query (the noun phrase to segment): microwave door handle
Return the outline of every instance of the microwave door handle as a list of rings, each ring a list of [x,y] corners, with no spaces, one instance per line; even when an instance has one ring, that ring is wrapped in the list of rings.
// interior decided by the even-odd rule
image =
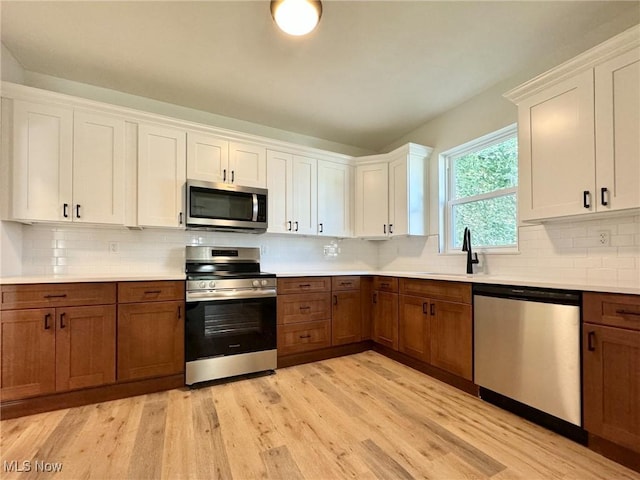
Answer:
[[[255,222],[257,221],[258,215],[258,198],[256,193],[252,194],[253,204],[253,212],[252,221]]]

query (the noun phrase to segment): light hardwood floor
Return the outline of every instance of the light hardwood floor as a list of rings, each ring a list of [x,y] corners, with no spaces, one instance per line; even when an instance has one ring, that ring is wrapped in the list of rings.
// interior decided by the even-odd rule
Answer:
[[[639,475],[579,445],[373,352],[365,353],[277,370],[277,374],[192,390],[182,389],[31,416],[1,422],[0,459],[3,471],[7,461],[31,461],[32,472],[17,473],[0,472],[0,478],[113,479],[179,478],[290,479],[407,479],[411,478],[456,479],[638,479]],[[63,463],[61,473],[35,473],[35,461]]]

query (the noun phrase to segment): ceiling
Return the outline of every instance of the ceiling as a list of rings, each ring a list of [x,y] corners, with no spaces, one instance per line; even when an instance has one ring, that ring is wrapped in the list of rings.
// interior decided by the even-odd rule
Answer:
[[[573,55],[640,21],[640,3],[608,1],[475,1],[323,1],[323,16],[317,30],[305,38],[291,38],[278,31],[270,17],[269,1],[180,1],[174,2],[132,1],[38,2],[1,0],[2,42],[26,70],[108,88],[374,151],[379,150],[439,114],[551,55]]]

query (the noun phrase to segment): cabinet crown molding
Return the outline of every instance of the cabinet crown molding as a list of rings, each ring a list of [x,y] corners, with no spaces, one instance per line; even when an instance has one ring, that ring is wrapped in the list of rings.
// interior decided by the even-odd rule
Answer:
[[[569,77],[592,68],[627,51],[640,47],[640,25],[636,25],[592,48],[563,63],[504,93],[504,97],[517,105],[523,100],[550,86],[558,83]]]

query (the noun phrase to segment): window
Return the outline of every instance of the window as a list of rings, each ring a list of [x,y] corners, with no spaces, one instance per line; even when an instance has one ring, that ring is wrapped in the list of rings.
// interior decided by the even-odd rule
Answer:
[[[442,251],[453,251],[462,249],[464,227],[471,229],[473,246],[488,249],[511,247],[517,247],[517,197],[518,165],[516,124],[508,127],[441,154],[445,164],[446,177],[445,182],[444,222],[445,234],[441,237],[444,241]]]

